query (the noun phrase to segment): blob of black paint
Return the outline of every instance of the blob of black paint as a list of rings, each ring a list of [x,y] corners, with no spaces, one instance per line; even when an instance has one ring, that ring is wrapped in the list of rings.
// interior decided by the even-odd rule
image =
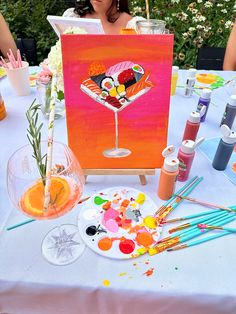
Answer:
[[[89,236],[94,236],[97,232],[97,227],[93,225],[91,226],[89,226],[86,230],[86,234]]]

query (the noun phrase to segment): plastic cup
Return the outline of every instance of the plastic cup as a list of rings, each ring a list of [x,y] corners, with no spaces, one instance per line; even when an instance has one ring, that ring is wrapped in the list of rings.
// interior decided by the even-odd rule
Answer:
[[[22,67],[16,68],[12,68],[11,64],[9,63],[7,63],[7,64],[9,68],[6,68],[7,75],[10,82],[11,86],[14,91],[18,96],[22,96],[29,95],[30,93],[29,71],[29,66],[28,62],[24,61],[22,61]]]

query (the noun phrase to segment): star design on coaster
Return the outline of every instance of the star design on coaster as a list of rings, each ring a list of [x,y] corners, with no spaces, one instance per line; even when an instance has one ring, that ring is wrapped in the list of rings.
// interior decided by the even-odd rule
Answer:
[[[57,250],[57,258],[58,258],[62,256],[68,257],[69,256],[67,255],[72,256],[72,250],[73,246],[80,245],[80,242],[78,242],[74,240],[73,239],[77,232],[72,233],[70,234],[65,231],[65,229],[59,231],[59,236],[51,236],[51,241],[52,239],[53,245],[48,249],[53,249]]]

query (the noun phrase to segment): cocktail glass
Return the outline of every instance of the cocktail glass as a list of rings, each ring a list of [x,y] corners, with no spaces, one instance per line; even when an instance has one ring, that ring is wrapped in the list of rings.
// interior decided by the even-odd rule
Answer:
[[[9,159],[7,169],[7,186],[9,196],[14,206],[19,209],[26,215],[32,218],[42,220],[57,218],[63,215],[72,209],[77,204],[81,197],[83,190],[85,180],[82,170],[78,161],[71,150],[64,144],[54,141],[53,147],[51,175],[50,196],[50,202],[47,210],[43,209],[44,201],[44,187],[45,177],[40,175],[39,168],[44,168],[43,164],[39,167],[33,155],[33,147],[29,144],[24,146],[15,151]],[[45,237],[42,242],[42,254],[49,262],[58,265],[65,265],[74,262],[82,253],[85,247],[81,239],[76,226],[72,224],[65,224],[52,229]],[[41,141],[41,154],[43,163],[45,164],[48,142]]]
[[[110,158],[118,158],[125,157],[131,154],[131,152],[129,149],[123,148],[119,148],[118,143],[118,138],[119,140],[118,133],[118,112],[124,109],[129,103],[123,105],[119,108],[117,108],[107,103],[102,104],[114,112],[115,124],[115,146],[114,148],[106,149],[103,153],[104,156]]]

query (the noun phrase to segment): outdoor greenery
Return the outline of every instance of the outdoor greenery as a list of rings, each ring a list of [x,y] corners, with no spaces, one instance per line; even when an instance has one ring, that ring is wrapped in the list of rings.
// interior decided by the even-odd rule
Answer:
[[[175,64],[181,67],[188,67],[195,66],[197,49],[203,45],[218,47],[225,47],[235,16],[234,8],[235,4],[235,0],[208,0],[210,1],[198,0],[193,1],[185,0],[149,0],[150,12],[150,17],[165,20],[170,31],[174,33],[175,37],[174,54]],[[56,15],[61,15],[66,8],[73,6],[73,1],[59,0],[43,0],[39,1],[33,0],[5,0],[0,2],[0,10],[8,22],[15,37],[32,37],[36,39],[37,43],[39,61],[46,57],[51,46],[55,44],[56,37],[45,17],[49,14]],[[146,17],[146,11],[145,0],[130,0],[130,8],[133,15],[141,15]]]

